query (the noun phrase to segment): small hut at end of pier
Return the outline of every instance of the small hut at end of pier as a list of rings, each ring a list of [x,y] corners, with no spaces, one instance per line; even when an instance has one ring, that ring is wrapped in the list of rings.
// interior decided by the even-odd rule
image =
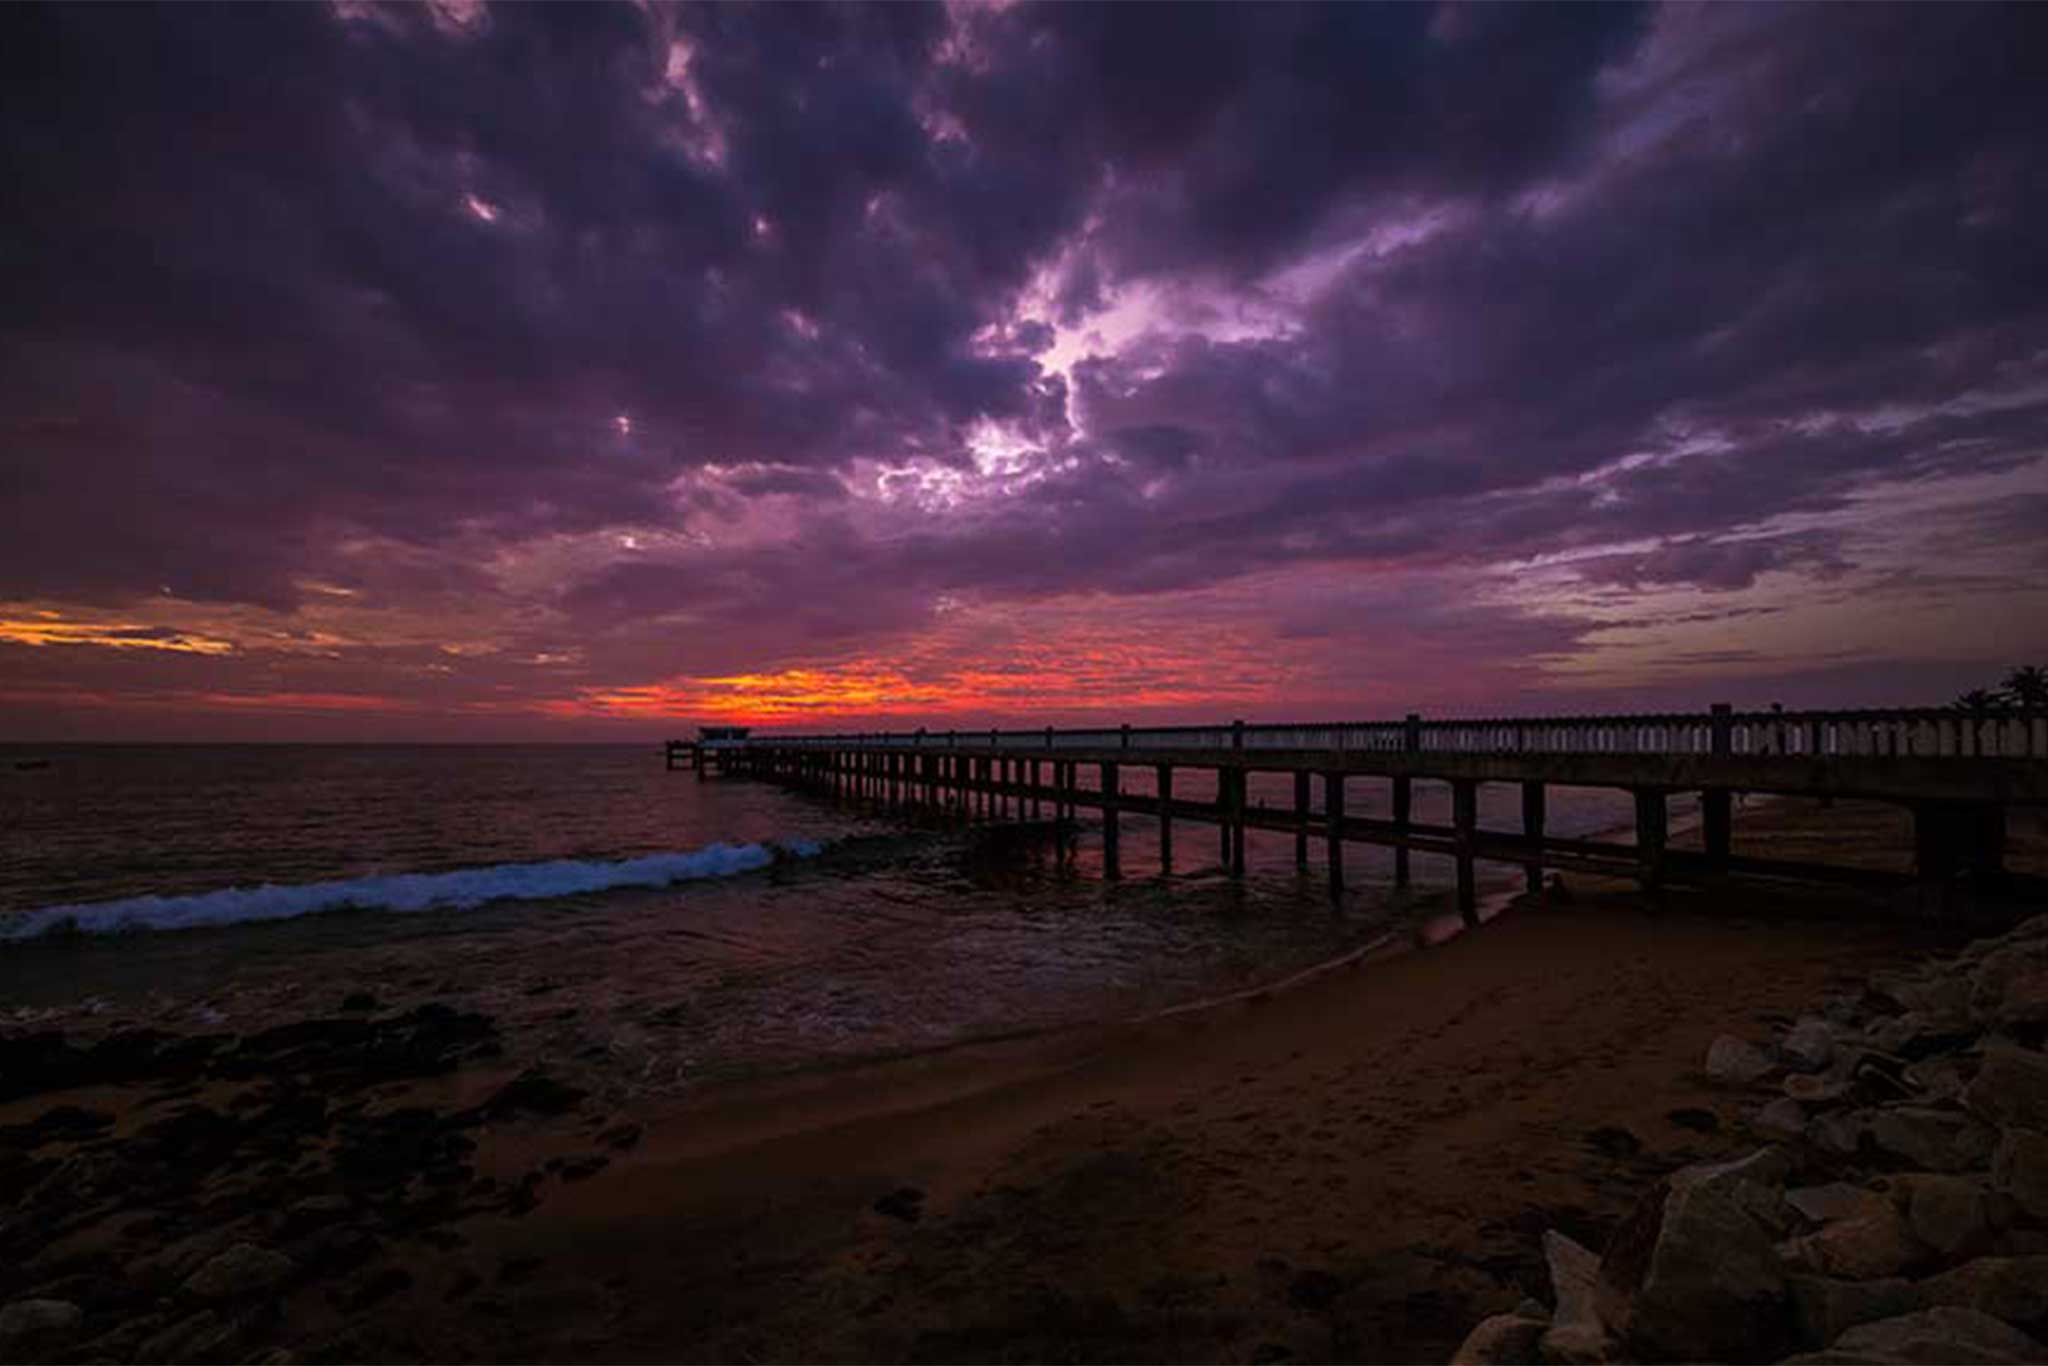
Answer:
[[[723,771],[727,754],[746,748],[751,727],[726,725],[722,726],[700,726],[696,740],[671,739],[666,745],[666,765],[669,770],[694,769],[701,779],[714,764]]]

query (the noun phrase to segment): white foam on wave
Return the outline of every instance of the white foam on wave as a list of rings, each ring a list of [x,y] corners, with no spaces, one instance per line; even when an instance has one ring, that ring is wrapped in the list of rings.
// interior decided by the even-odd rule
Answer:
[[[494,901],[543,899],[629,887],[659,887],[682,881],[729,876],[759,869],[782,857],[814,857],[823,846],[806,839],[776,843],[716,844],[697,849],[614,860],[558,860],[494,865],[435,873],[405,873],[293,885],[263,885],[176,896],[145,896],[105,902],[50,906],[0,921],[0,940],[23,940],[55,932],[108,933],[135,930],[171,930],[283,919],[347,909],[405,912],[470,908]]]

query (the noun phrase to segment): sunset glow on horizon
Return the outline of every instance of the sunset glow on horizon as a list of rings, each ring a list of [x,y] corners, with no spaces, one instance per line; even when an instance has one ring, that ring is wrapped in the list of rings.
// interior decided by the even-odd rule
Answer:
[[[0,335],[0,739],[641,739],[713,722],[799,728],[1279,719],[1740,704],[1938,703],[2048,654],[2048,287],[2039,268],[2048,98],[2029,66],[2041,10],[1960,6],[386,6],[355,1],[308,6],[8,9],[4,134],[15,289]]]

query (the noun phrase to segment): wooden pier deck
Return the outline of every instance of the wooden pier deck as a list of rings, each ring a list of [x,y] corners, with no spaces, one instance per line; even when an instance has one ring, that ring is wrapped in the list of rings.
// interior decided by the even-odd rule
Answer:
[[[1343,889],[1342,845],[1348,840],[1391,847],[1396,885],[1409,883],[1411,853],[1445,854],[1455,861],[1459,910],[1476,915],[1476,861],[1519,865],[1532,891],[1549,868],[1631,876],[1649,887],[1767,878],[1890,889],[1918,884],[1931,901],[1946,906],[1956,893],[2039,892],[2012,879],[2004,865],[2006,812],[2015,806],[2048,804],[2048,711],[1905,710],[1737,712],[1719,705],[1704,713],[1379,722],[1073,729],[884,732],[750,737],[741,745],[692,753],[693,767],[802,785],[855,798],[948,811],[972,818],[1072,818],[1082,806],[1101,812],[1105,876],[1121,875],[1120,828],[1125,815],[1156,818],[1169,863],[1175,821],[1214,824],[1224,868],[1241,875],[1249,828],[1293,834],[1297,862],[1308,863],[1312,843],[1324,844],[1333,896]],[[1743,856],[1732,848],[1732,804],[1736,793],[1879,800],[1912,811],[1916,868],[1912,874]],[[1618,789],[1633,795],[1635,843],[1565,838],[1546,832],[1547,789],[1553,785]],[[1520,830],[1479,827],[1477,789],[1488,782],[1520,787]],[[1669,798],[1690,791],[1701,797],[1702,850],[1669,848]],[[1346,787],[1355,780],[1382,780],[1390,785],[1389,820],[1347,815]],[[1255,772],[1293,775],[1293,808],[1273,810],[1247,801],[1249,779]],[[1451,789],[1450,825],[1412,820],[1414,783],[1441,782]],[[1174,797],[1174,776],[1187,768],[1213,772],[1215,801]],[[1155,794],[1126,792],[1123,773],[1151,768]],[[670,767],[691,742],[671,741]]]

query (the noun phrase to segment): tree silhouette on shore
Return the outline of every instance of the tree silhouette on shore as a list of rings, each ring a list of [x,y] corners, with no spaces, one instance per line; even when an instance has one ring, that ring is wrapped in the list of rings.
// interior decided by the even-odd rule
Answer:
[[[2048,710],[2048,670],[2038,666],[2019,666],[2010,671],[2001,687],[1995,689],[1975,688],[1960,694],[1952,705],[1958,710],[1980,713],[2015,708],[2025,710]]]

